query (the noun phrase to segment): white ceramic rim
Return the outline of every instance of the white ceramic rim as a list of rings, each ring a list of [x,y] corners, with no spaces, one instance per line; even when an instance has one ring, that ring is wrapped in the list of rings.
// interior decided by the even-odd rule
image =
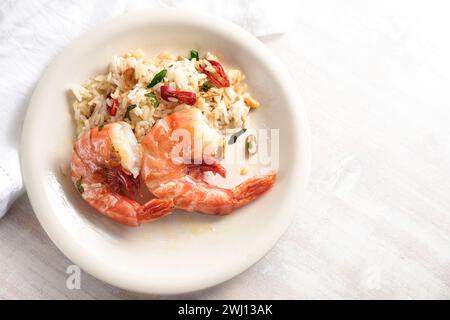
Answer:
[[[49,66],[35,89],[29,104],[24,123],[21,142],[21,167],[24,180],[32,207],[39,221],[55,245],[72,261],[79,266],[86,272],[103,281],[126,290],[150,294],[170,294],[190,292],[207,288],[228,280],[246,270],[260,259],[272,248],[291,222],[299,203],[293,204],[283,221],[274,226],[274,231],[261,245],[251,260],[242,260],[233,267],[214,278],[205,279],[188,285],[175,287],[153,286],[132,277],[131,273],[126,275],[118,273],[82,250],[76,243],[70,242],[63,232],[59,228],[57,223],[51,219],[53,210],[49,204],[48,199],[40,197],[39,188],[39,177],[33,173],[33,161],[26,161],[33,158],[30,146],[35,143],[33,139],[33,114],[40,111],[33,107],[36,97],[45,94],[43,87],[47,77],[57,68],[63,65],[66,55],[75,54],[77,46],[86,46],[107,34],[135,24],[144,23],[145,19],[159,18],[170,19],[183,22],[205,28],[214,29],[214,31],[234,38],[241,46],[246,47],[256,55],[262,55],[267,63],[267,68],[273,75],[273,81],[284,81],[284,94],[290,103],[286,107],[291,108],[295,106],[294,121],[299,124],[295,129],[294,137],[301,148],[292,148],[292,159],[303,159],[298,166],[294,166],[292,175],[299,178],[297,186],[297,193],[302,196],[305,190],[310,170],[310,129],[302,99],[293,80],[285,68],[276,57],[262,42],[240,27],[226,20],[200,13],[177,9],[149,9],[128,13],[114,18],[91,29],[65,48]]]

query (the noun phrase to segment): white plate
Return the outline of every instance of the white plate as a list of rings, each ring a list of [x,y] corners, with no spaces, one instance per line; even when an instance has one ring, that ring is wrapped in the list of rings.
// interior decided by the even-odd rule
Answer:
[[[296,211],[308,177],[310,161],[310,147],[309,128],[302,100],[291,77],[277,59],[261,42],[234,24],[209,16],[172,9],[142,11],[121,16],[89,31],[62,52],[47,70],[35,90],[28,109],[22,135],[21,157],[23,174],[29,197],[38,219],[52,240],[65,255],[85,271],[106,282],[122,288],[144,293],[179,293],[202,289],[220,283],[242,272],[261,258],[275,243],[287,227]],[[228,216],[222,217],[177,213],[150,224],[135,228],[121,226],[98,214],[83,201],[68,178],[61,174],[60,165],[70,161],[74,130],[68,90],[72,84],[81,83],[90,76],[105,70],[112,57],[134,48],[141,48],[150,56],[165,50],[187,54],[192,47],[202,52],[210,51],[224,58],[225,64],[239,67],[246,74],[250,92],[262,102],[262,107],[252,115],[256,124],[280,129],[280,166],[278,179],[273,189],[258,200]]]

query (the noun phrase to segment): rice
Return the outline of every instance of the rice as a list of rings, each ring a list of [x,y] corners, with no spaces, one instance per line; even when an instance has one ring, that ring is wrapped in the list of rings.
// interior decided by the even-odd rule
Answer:
[[[215,72],[214,67],[206,60],[213,60],[220,63],[219,59],[210,53],[205,54],[205,59],[195,60],[165,52],[154,58],[147,58],[141,50],[133,50],[121,56],[114,56],[106,74],[94,75],[82,85],[77,84],[71,87],[74,97],[73,108],[77,137],[94,127],[118,121],[125,121],[130,124],[138,140],[142,139],[148,132],[158,119],[162,118],[174,112],[188,108],[197,108],[201,110],[208,120],[211,127],[221,130],[230,129],[239,129],[245,127],[250,107],[245,101],[250,97],[244,82],[245,78],[240,70],[223,68],[230,81],[230,87],[220,88],[214,86],[205,89],[204,84],[208,82],[208,76],[200,70],[203,65],[208,72]],[[195,104],[191,106],[169,98],[168,101],[162,99],[160,89],[162,85],[167,85],[174,90],[194,92],[197,98]],[[162,81],[151,88],[146,88],[157,73],[164,69],[168,70]],[[107,109],[117,102],[117,113],[111,116]],[[157,101],[149,97],[153,93]]]

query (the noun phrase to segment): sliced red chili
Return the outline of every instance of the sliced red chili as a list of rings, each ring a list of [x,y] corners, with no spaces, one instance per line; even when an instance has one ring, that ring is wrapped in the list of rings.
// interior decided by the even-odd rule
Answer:
[[[136,196],[140,195],[140,182],[138,178],[134,178],[132,174],[126,172],[119,166],[117,167],[111,167],[106,170],[106,180],[109,185],[115,192],[120,193],[128,192],[130,194]]]
[[[107,111],[110,116],[114,116],[116,115],[119,103],[117,99],[113,99],[109,96],[107,97],[112,100],[111,101],[109,104],[107,101]]]
[[[161,95],[162,99],[163,99],[170,102],[177,102],[184,103],[190,105],[194,105],[196,101],[196,95],[194,92],[182,91],[178,91],[174,90],[169,86],[164,85],[160,87]]]
[[[217,87],[228,87],[230,86],[230,82],[222,66],[219,62],[212,60],[207,60],[213,67],[215,70],[215,72],[209,72],[204,65],[201,69],[201,71],[207,75],[210,81],[211,82]]]

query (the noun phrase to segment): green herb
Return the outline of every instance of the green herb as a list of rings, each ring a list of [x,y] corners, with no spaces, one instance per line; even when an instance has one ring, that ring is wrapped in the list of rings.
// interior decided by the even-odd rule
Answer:
[[[167,71],[167,69],[164,69],[162,70],[156,74],[148,85],[147,88],[151,88],[162,81],[166,75]]]
[[[104,123],[102,123],[98,128],[99,132],[100,131],[104,128]]]
[[[234,144],[237,140],[239,136],[240,136],[248,130],[244,128],[243,129],[234,134],[230,136],[230,138],[228,142],[229,145]]]
[[[76,186],[79,192],[82,193],[84,192],[84,187],[83,189],[82,182],[83,176],[81,176],[76,182]]]
[[[206,83],[202,84],[200,89],[202,92],[206,92],[211,88],[213,87],[213,84],[209,82],[204,82]]]
[[[126,112],[124,116],[124,118],[129,118],[127,119],[131,120],[130,115],[130,111],[137,107],[137,105],[135,104],[128,106]]]
[[[150,101],[154,107],[155,108],[157,108],[158,107],[160,103],[155,94],[156,93],[150,92],[144,95],[149,98]]]
[[[190,52],[190,56],[189,60],[196,59],[198,62],[199,60],[199,55],[198,51],[197,51],[193,49]]]

